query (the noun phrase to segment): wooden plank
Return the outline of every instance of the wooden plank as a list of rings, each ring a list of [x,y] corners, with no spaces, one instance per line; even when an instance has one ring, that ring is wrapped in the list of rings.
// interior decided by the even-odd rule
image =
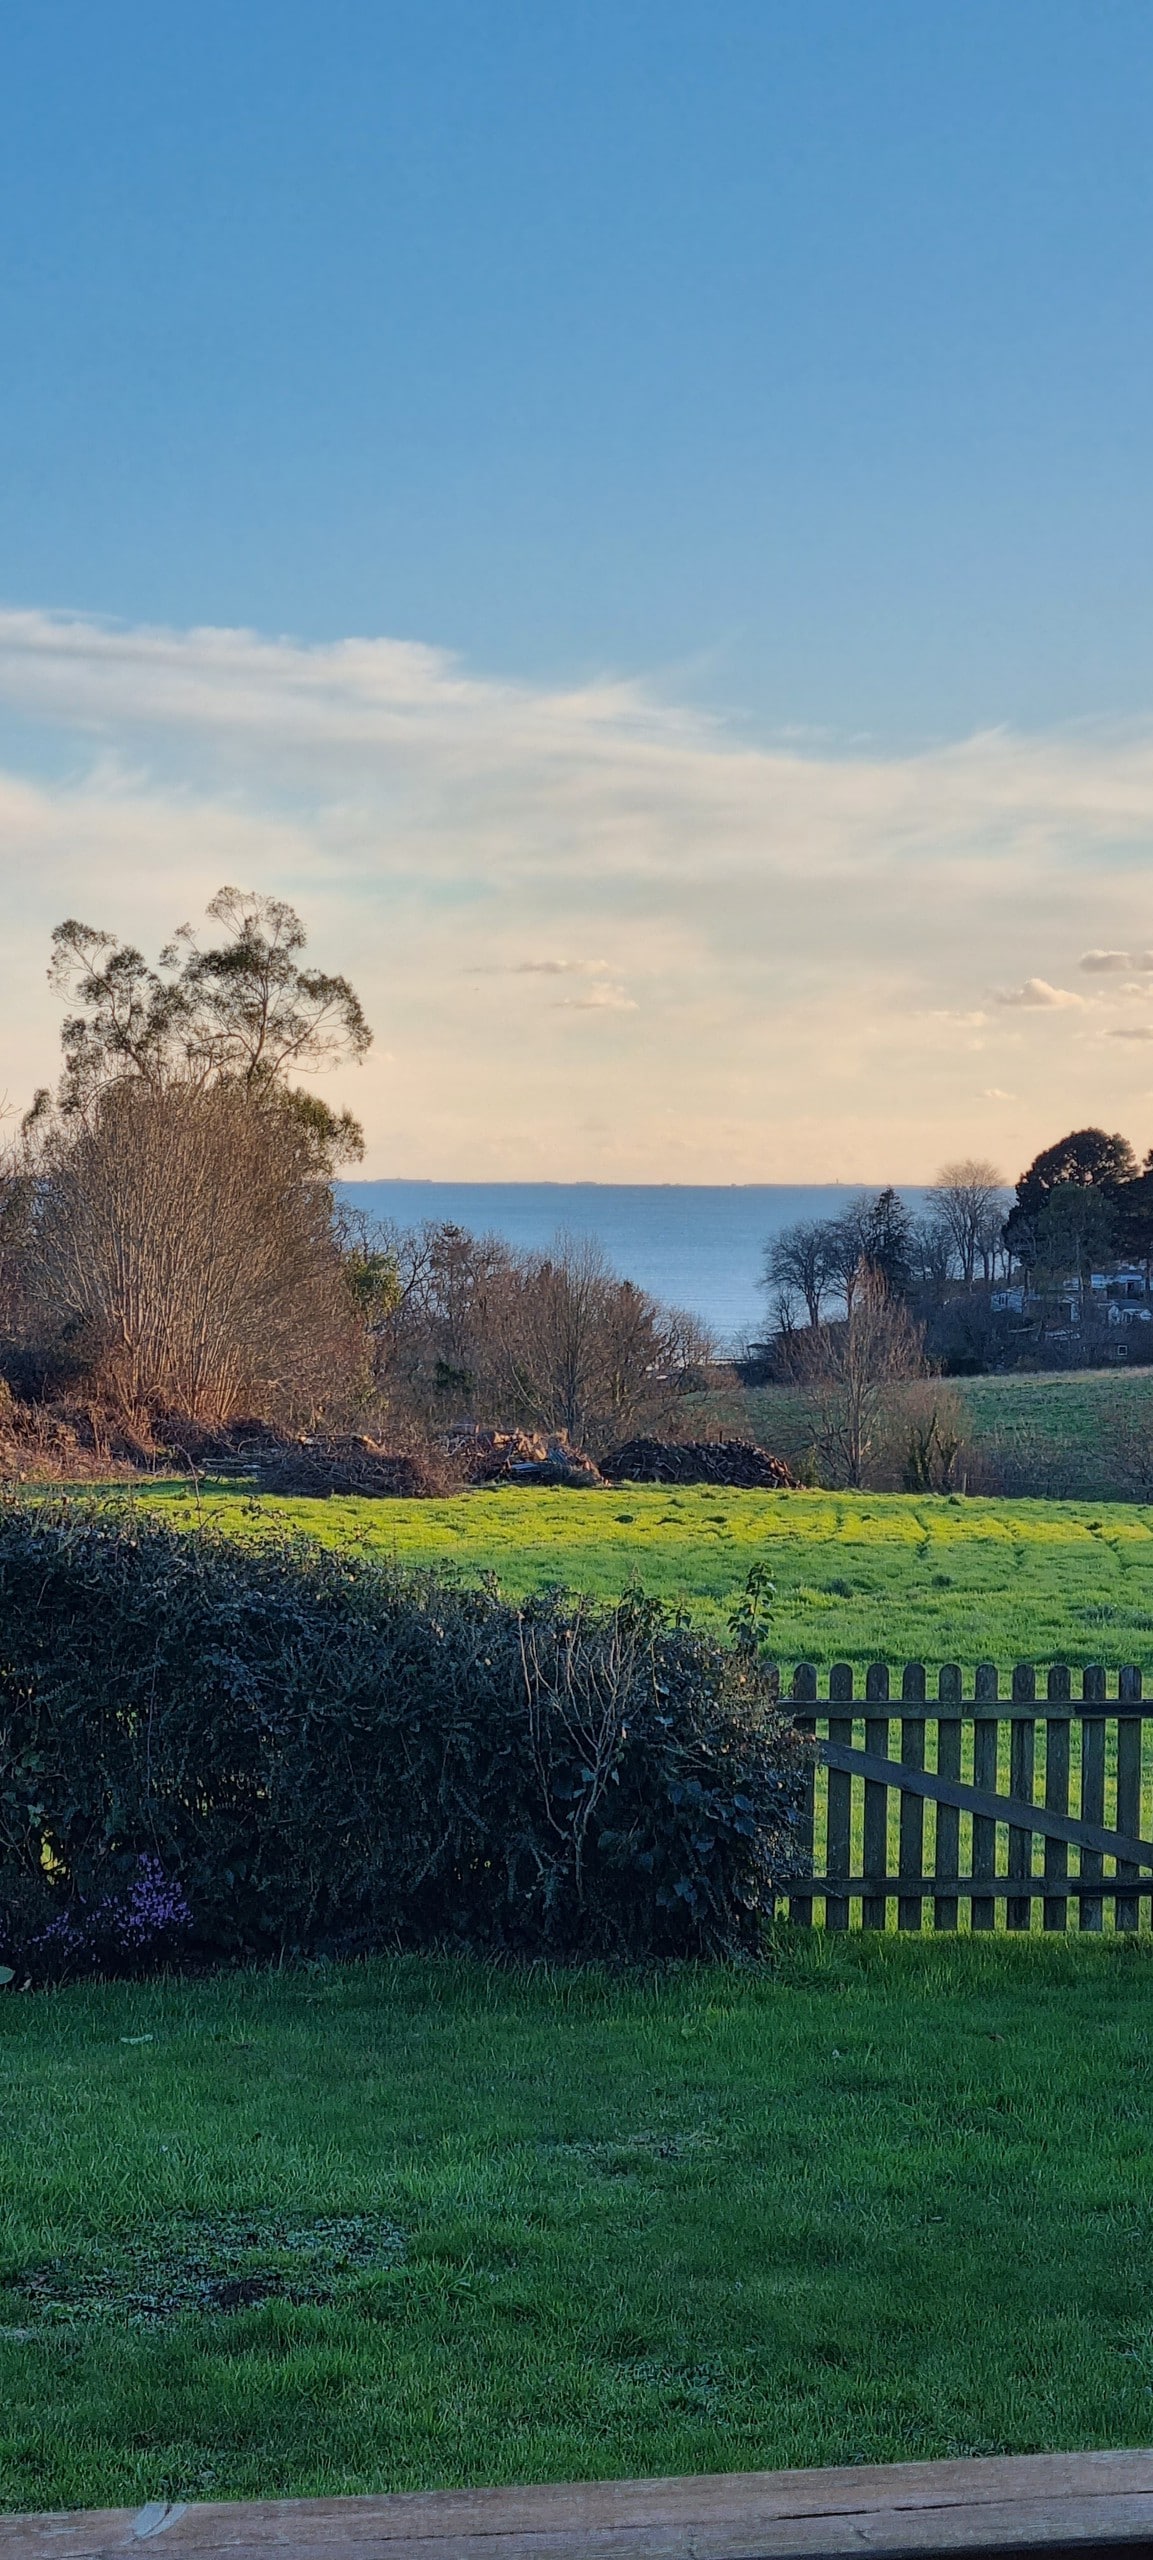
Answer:
[[[1139,1830],[1141,1818],[1142,1729],[1132,1718],[1119,1717],[1117,1729],[1117,1781],[1116,1814],[1118,1829]],[[1139,1925],[1140,1907],[1137,1894],[1116,1900],[1116,1926],[1119,1931],[1135,1931]],[[1119,1702],[1131,1702],[1141,1694],[1141,1674],[1139,1668],[1123,1668],[1119,1677]],[[1138,1871],[1131,1860],[1118,1860],[1118,1876],[1135,1881]]]
[[[1010,1699],[1002,1699],[998,1704],[997,1721],[1007,1727],[1020,1720],[1036,1723],[1038,1719],[1038,1703],[1015,1705]],[[1104,1709],[1111,1721],[1120,1717],[1128,1723],[1143,1727],[1153,1721],[1153,1710],[1147,1705],[1131,1710],[1110,1699]],[[907,1710],[902,1706],[891,1709],[892,1713],[908,1714],[910,1719],[918,1718],[927,1724],[936,1722],[938,1711],[936,1702],[930,1702],[923,1709],[911,1707]],[[969,1723],[982,1713],[982,1709],[971,1702],[962,1702],[959,1710],[963,1723]],[[817,1715],[827,1713],[827,1707],[817,1701]]]
[[[1106,1735],[1104,1713],[1083,1715],[1081,1726],[1081,1772],[1080,1811],[1083,1824],[1094,1827],[1104,1824]],[[1104,1669],[1100,1666],[1087,1666],[1083,1671],[1082,1696],[1084,1706],[1104,1709],[1106,1695]],[[1080,1929],[1100,1932],[1103,1925],[1103,1904],[1100,1899],[1082,1898],[1080,1909]],[[1102,1852],[1082,1845],[1079,1870],[1086,1881],[1103,1875]]]
[[[945,1879],[959,1871],[959,1813],[956,1807],[938,1802],[936,1807],[934,1866]],[[959,1781],[961,1772],[961,1725],[959,1714],[947,1715],[942,1711],[938,1722],[937,1745],[937,1774],[948,1781]],[[943,1932],[957,1930],[959,1914],[957,1889],[937,1891],[934,1902],[934,1929]],[[959,1710],[961,1699],[961,1673],[958,1665],[943,1665],[938,1678],[938,1706],[943,1710],[949,1706]]]
[[[1136,1866],[1153,1868],[1153,1843],[1103,1827],[1087,1825],[1076,1818],[1056,1816],[1026,1800],[991,1793],[963,1783],[942,1780],[932,1773],[915,1771],[898,1762],[883,1760],[865,1751],[830,1745],[824,1747],[831,1765],[849,1769],[869,1779],[905,1787],[930,1800],[953,1804],[991,1821],[1006,1823],[1078,1844],[1102,1849],[1105,1854],[1130,1859]]]
[[[1024,1880],[999,1873],[995,1877],[928,1873],[916,1879],[918,1892],[925,1898],[936,1897],[946,1891],[967,1899],[974,1891],[992,1894],[995,1900],[1005,1900],[1010,1894],[1027,1895],[1033,1900],[1044,1900],[1050,1893],[1068,1902],[1100,1895],[1107,1899],[1132,1894],[1132,1882],[1111,1877],[1090,1881],[1074,1876],[1052,1881],[1040,1873]],[[828,1892],[848,1896],[852,1901],[869,1893],[893,1895],[904,1889],[900,1874],[867,1875],[844,1872],[834,1876],[822,1875],[812,1877],[812,1888],[815,1894]],[[1141,1890],[1151,1889],[1146,1881]]]
[[[830,1766],[827,1782],[827,1841],[826,1862],[829,1874],[846,1873],[851,1858],[852,1776]],[[852,1715],[834,1714],[834,1707],[851,1704],[853,1697],[853,1666],[839,1663],[830,1669],[828,1736],[835,1743],[852,1746],[854,1728]],[[850,1920],[849,1900],[837,1897],[825,1897],[825,1928],[834,1931],[847,1931]]]
[[[996,1664],[982,1662],[976,1666],[974,1689],[973,1765],[975,1791],[995,1792],[997,1784],[998,1720],[996,1715],[977,1715],[978,1706],[994,1707],[998,1697],[998,1676]],[[972,1862],[974,1875],[994,1877],[996,1866],[996,1822],[975,1811],[972,1827]],[[971,1925],[974,1932],[992,1930],[995,1924],[995,1904],[992,1895],[974,1894],[971,1906]]]
[[[1050,1715],[1046,1720],[1045,1769],[1045,1808],[1057,1814],[1069,1813],[1070,1749],[1070,1718]],[[1049,1836],[1044,1843],[1044,1873],[1051,1887],[1068,1876],[1068,1844]],[[1071,1685],[1068,1666],[1050,1666],[1047,1683],[1047,1697],[1050,1707],[1067,1703],[1070,1697]],[[1043,1926],[1047,1931],[1064,1929],[1067,1922],[1067,1899],[1052,1889],[1044,1899]]]
[[[910,1890],[900,1892],[898,1903],[898,1929],[920,1931],[922,1924],[922,1900],[912,1888],[923,1866],[924,1799],[902,1787],[899,1809],[899,1871],[910,1879]],[[924,1663],[912,1662],[905,1664],[902,1677],[902,1709],[906,1702],[920,1710],[916,1717],[901,1722],[901,1767],[923,1770],[925,1746],[924,1712],[926,1683]]]
[[[1018,1803],[1032,1807],[1034,1791],[1035,1724],[1029,1717],[1019,1715],[1010,1728],[1010,1794]],[[1016,1823],[1009,1828],[1008,1867],[1011,1876],[1023,1878],[1031,1877],[1033,1860],[1033,1828]],[[1012,1676],[1012,1696],[1015,1707],[1027,1707],[1035,1699],[1035,1667],[1030,1662],[1015,1665]],[[1009,1930],[1028,1930],[1032,1908],[1028,1897],[1023,1894],[1007,1900],[1006,1925]]]
[[[811,1764],[804,1773],[802,1802],[797,1822],[797,1844],[802,1866],[812,1864],[814,1840],[815,1796],[815,1770]],[[803,1710],[793,1718],[798,1730],[811,1736],[816,1730],[815,1716],[804,1711],[818,1700],[816,1670],[812,1664],[801,1664],[795,1667],[791,1698]],[[797,1926],[808,1927],[812,1925],[813,1904],[810,1892],[789,1895],[789,1920]]]
[[[863,1830],[863,1857],[866,1870],[882,1876],[888,1868],[888,1787],[867,1780],[864,1789]],[[874,1713],[866,1715],[865,1732],[866,1749],[872,1754],[888,1755],[890,1730],[889,1715],[877,1712],[887,1706],[889,1695],[889,1673],[887,1664],[871,1664],[866,1670],[866,1704]],[[887,1924],[887,1902],[884,1895],[872,1894],[862,1904],[862,1928],[883,1931]]]
[[[166,2504],[84,2514],[0,2518],[0,2560],[118,2560],[152,2543],[169,2560],[398,2560],[832,2560],[862,2552],[874,2560],[1008,2559],[1008,2554],[1147,2552],[1153,2535],[1153,2454],[1139,2451],[979,2459],[698,2478],[253,2503]]]

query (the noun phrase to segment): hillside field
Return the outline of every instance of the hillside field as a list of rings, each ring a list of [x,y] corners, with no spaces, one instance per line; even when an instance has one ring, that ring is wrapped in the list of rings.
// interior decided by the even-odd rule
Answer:
[[[471,1492],[440,1501],[304,1500],[171,1482],[127,1498],[181,1525],[212,1524],[233,1535],[304,1534],[410,1566],[452,1565],[467,1575],[495,1572],[506,1591],[518,1596],[557,1582],[608,1599],[636,1585],[720,1629],[753,1563],[767,1563],[776,1587],[772,1624],[773,1649],[782,1663],[922,1659],[932,1664],[989,1660],[1153,1665],[1153,1506],[821,1493],[753,1493],[711,1488],[623,1487],[604,1492],[522,1488]]]
[[[967,1458],[979,1484],[1005,1493],[1100,1502],[1153,1496],[1153,1368],[1116,1368],[1052,1373],[1018,1373],[943,1380],[942,1387],[967,1416]],[[795,1464],[805,1460],[813,1431],[800,1395],[787,1387],[748,1390],[741,1407],[735,1400],[717,1420],[721,1427],[748,1429],[762,1443]]]

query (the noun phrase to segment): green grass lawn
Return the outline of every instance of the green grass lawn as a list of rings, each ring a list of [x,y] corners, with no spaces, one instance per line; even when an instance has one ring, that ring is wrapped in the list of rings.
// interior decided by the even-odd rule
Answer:
[[[192,1983],[86,1988],[0,2004],[5,2159],[0,2230],[0,2500],[6,2508],[420,2488],[459,2483],[676,2472],[1149,2442],[1153,2412],[1153,2200],[1148,2132],[1153,2054],[1150,1944],[816,1942],[794,1944],[774,1970],[687,1970],[653,1980],[499,1972],[416,1960]]]
[[[977,1660],[1153,1665],[1153,1507],[954,1498],[626,1487],[607,1492],[523,1489],[470,1493],[442,1501],[251,1499],[233,1489],[194,1495],[185,1483],[130,1497],[189,1525],[199,1516],[246,1535],[286,1528],[409,1564],[453,1563],[467,1573],[495,1570],[508,1592],[519,1595],[557,1580],[608,1598],[634,1583],[719,1625],[754,1562],[767,1561],[778,1589],[772,1637],[781,1661],[955,1660],[970,1668]]]

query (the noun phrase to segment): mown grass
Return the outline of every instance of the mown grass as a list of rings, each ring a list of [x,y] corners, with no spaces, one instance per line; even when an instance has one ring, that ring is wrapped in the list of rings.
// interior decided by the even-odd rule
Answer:
[[[1153,1664],[1153,1507],[978,1499],[622,1487],[610,1492],[521,1489],[470,1493],[442,1501],[252,1499],[233,1489],[195,1492],[176,1483],[131,1497],[186,1525],[201,1518],[237,1535],[289,1530],[413,1565],[452,1563],[469,1575],[492,1570],[513,1595],[559,1581],[607,1599],[635,1584],[715,1625],[723,1622],[753,1563],[767,1562],[777,1589],[771,1639],[781,1661],[996,1661],[1005,1667],[1017,1660]]]
[[[1153,2212],[1148,2135],[1153,2049],[1150,1944],[836,1942],[794,1942],[775,1970],[688,1970],[653,1979],[517,1974],[412,1960],[293,1975],[77,1990],[0,2005],[6,2160],[0,2226],[0,2501],[8,2508],[420,2488],[456,2483],[659,2473],[1148,2442],[1153,2405]],[[295,2301],[274,2292],[248,2309],[186,2308],[180,2271],[239,2228],[388,2229],[390,2247]],[[135,2295],[141,2257],[174,2277],[169,2309],[144,2318]]]

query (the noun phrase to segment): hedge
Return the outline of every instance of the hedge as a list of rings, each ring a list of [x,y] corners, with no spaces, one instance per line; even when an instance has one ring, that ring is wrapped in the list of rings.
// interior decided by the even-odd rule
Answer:
[[[155,1961],[212,1962],[434,1947],[553,1959],[713,1955],[753,1944],[776,1890],[798,1870],[797,1829],[808,1748],[777,1707],[750,1637],[727,1648],[638,1596],[604,1609],[556,1591],[514,1606],[492,1585],[400,1573],[303,1542],[245,1542],[172,1531],[123,1511],[9,1498],[0,1503],[0,1954],[14,1978],[36,1982],[82,1971],[138,1971]]]

